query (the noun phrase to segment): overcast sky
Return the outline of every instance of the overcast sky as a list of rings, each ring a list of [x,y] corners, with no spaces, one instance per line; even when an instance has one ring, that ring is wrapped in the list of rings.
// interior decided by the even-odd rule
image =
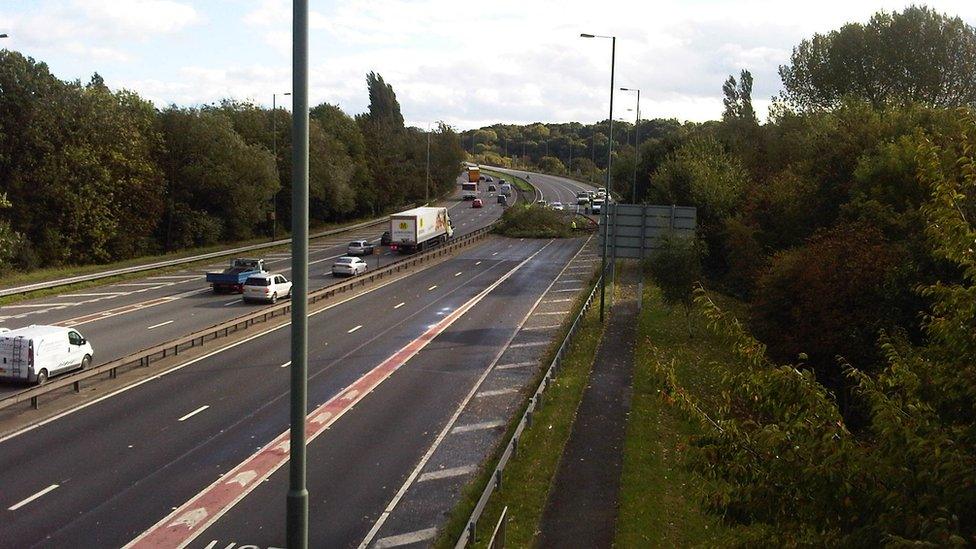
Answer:
[[[610,40],[578,38],[581,32],[617,36],[616,86],[642,88],[642,117],[668,117],[698,121],[721,117],[721,85],[728,75],[749,68],[755,79],[754,100],[761,115],[780,88],[777,67],[788,61],[792,46],[815,32],[828,32],[850,21],[866,21],[878,9],[899,10],[913,2],[880,0],[778,0],[591,1],[487,0],[468,2],[445,0],[392,1],[388,0],[311,0],[310,55],[310,98],[313,105],[323,101],[339,104],[348,114],[363,112],[368,105],[365,73],[377,70],[395,89],[408,125],[422,126],[441,119],[463,130],[497,122],[590,122],[606,118],[608,108]],[[48,63],[58,78],[87,80],[97,70],[112,88],[130,88],[163,107],[167,104],[194,105],[231,97],[270,105],[272,93],[291,89],[291,0],[0,0],[0,31],[11,35],[0,44]],[[937,0],[927,5],[976,24],[976,0]],[[633,95],[617,92],[615,116],[632,119]]]

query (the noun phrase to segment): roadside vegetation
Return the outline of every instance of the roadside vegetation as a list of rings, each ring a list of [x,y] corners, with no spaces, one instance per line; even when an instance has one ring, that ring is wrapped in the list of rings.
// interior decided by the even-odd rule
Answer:
[[[774,102],[765,123],[759,122],[752,105],[753,76],[745,70],[724,82],[725,110],[721,121],[693,125],[666,121],[642,121],[637,199],[650,203],[689,205],[697,207],[702,283],[690,315],[689,354],[698,354],[697,339],[720,341],[731,356],[701,354],[714,376],[701,380],[684,377],[680,356],[663,362],[661,391],[692,426],[675,425],[689,458],[681,474],[689,475],[700,509],[721,520],[730,544],[752,546],[973,545],[976,541],[976,261],[971,247],[976,239],[976,84],[967,76],[976,61],[976,30],[960,19],[922,7],[909,7],[802,41],[780,71],[784,91]],[[561,162],[573,150],[574,173],[587,138],[607,131],[601,126],[566,125],[494,126],[474,135],[475,156],[497,154],[498,146],[491,138],[534,141],[530,161],[543,165],[545,144]],[[617,143],[612,179],[618,189],[632,178],[634,147]],[[688,303],[687,283],[671,303],[678,311]],[[640,528],[621,531],[622,541],[641,541]],[[734,315],[716,296],[721,293],[737,298]],[[700,383],[712,384],[704,395]]]
[[[722,368],[735,362],[735,357],[719,337],[699,331],[691,338],[688,332],[688,314],[680,304],[668,304],[659,288],[649,284],[644,291],[642,313],[639,320],[633,377],[633,391],[625,445],[615,545],[622,547],[670,547],[719,546],[727,543],[727,529],[718,516],[711,514],[704,504],[707,493],[704,480],[691,471],[688,455],[693,439],[704,434],[699,426],[674,405],[673,397],[667,391],[668,377],[673,375],[689,393],[703,400],[714,399],[719,390]]]
[[[191,108],[157,106],[130,90],[112,91],[97,73],[87,83],[59,80],[45,64],[9,49],[0,51],[0,219],[0,276],[43,269],[107,264],[152,255],[168,254],[271,236],[276,213],[278,233],[291,224],[290,113],[282,107],[274,111],[255,104],[228,99],[216,104]],[[367,113],[351,117],[332,105],[322,103],[310,109],[310,217],[313,225],[336,223],[374,215],[424,198],[427,137],[421,129],[405,127],[393,87],[372,72],[365,77],[371,104]],[[430,138],[430,195],[452,192],[463,155],[455,131],[441,123]]]
[[[505,210],[495,229],[496,234],[514,238],[567,238],[573,236],[572,221],[573,215],[534,204],[530,205],[515,204]]]

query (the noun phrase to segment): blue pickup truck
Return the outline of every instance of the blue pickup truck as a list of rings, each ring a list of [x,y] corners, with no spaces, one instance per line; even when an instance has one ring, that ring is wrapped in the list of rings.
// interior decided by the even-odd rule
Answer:
[[[225,292],[242,293],[244,284],[250,276],[264,272],[264,263],[262,259],[250,259],[236,258],[231,261],[230,267],[222,272],[209,272],[206,276],[206,281],[211,284],[215,293]]]

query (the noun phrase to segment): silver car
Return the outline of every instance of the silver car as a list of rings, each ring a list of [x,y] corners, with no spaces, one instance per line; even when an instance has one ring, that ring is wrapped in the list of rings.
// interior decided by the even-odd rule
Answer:
[[[350,242],[347,248],[347,253],[350,255],[371,255],[374,251],[374,246],[369,240],[359,240]]]
[[[332,274],[335,276],[353,276],[367,272],[367,265],[363,258],[347,256],[342,257],[338,258],[332,267]]]

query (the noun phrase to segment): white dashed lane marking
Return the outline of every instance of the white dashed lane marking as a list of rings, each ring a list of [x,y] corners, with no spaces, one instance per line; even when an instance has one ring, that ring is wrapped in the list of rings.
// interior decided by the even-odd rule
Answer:
[[[450,468],[424,473],[418,477],[418,482],[422,482],[466,475],[473,473],[476,469],[476,465],[468,465],[458,467]]]
[[[404,302],[400,302],[400,303],[396,305],[392,308],[397,309],[398,309],[406,304]]]
[[[362,328],[362,325],[358,325],[348,330],[347,333],[351,333],[350,334]]]
[[[36,493],[8,508],[9,511],[15,511],[37,499],[58,488],[60,486],[57,484],[52,484],[46,488]]]
[[[172,320],[169,320],[164,322],[147,327],[147,330],[151,330],[160,327],[170,324],[176,321]]]
[[[209,408],[209,405],[204,405],[193,411],[185,415],[178,419],[179,422],[182,422],[201,412],[202,412]]]

